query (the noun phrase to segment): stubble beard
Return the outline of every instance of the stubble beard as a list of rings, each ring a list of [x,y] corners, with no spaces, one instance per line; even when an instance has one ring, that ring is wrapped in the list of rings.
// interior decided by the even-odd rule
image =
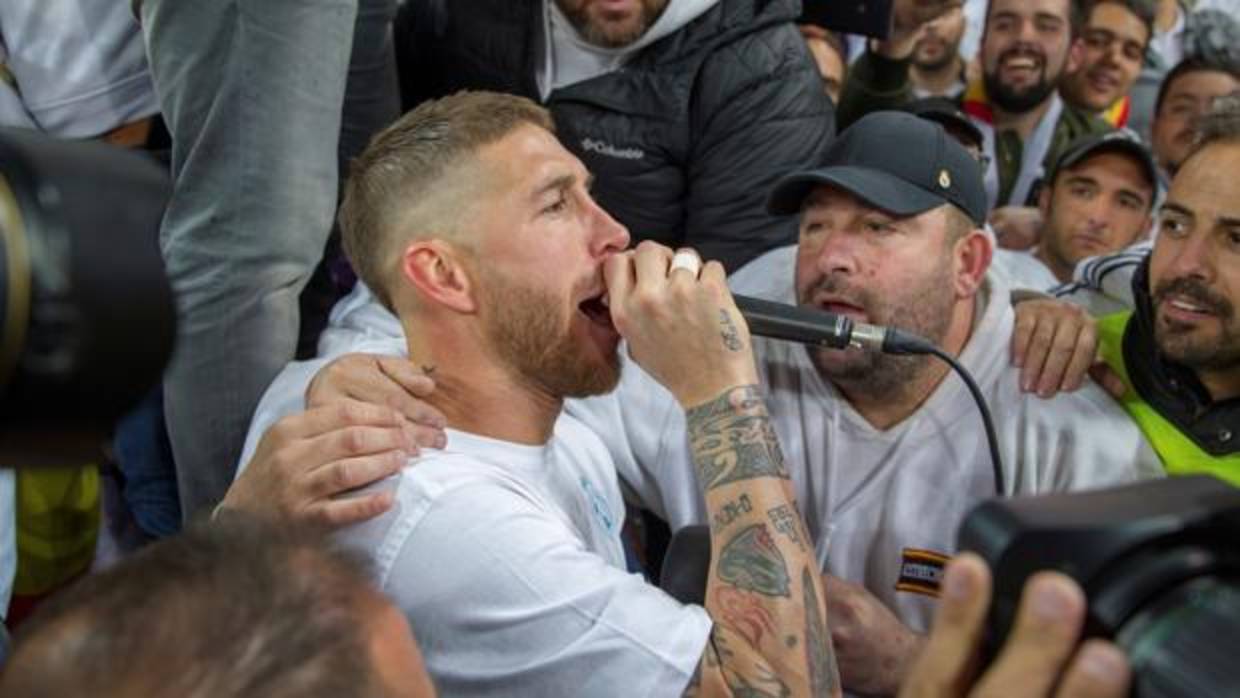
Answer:
[[[1190,327],[1165,321],[1160,317],[1156,317],[1155,328],[1155,342],[1160,352],[1172,360],[1197,371],[1225,372],[1240,370],[1240,329],[1237,325],[1234,306],[1225,298],[1213,292],[1197,280],[1182,277],[1161,283],[1153,292],[1152,298],[1157,316],[1164,297],[1173,293],[1187,296],[1197,303],[1211,310],[1219,317],[1221,328],[1219,334],[1212,337],[1197,337]]]
[[[598,22],[590,14],[587,0],[555,0],[556,4],[583,39],[596,46],[607,48],[621,48],[636,42],[656,22],[671,0],[641,0],[638,20],[621,28],[613,23]]]
[[[812,289],[808,295],[821,291],[843,295],[853,303],[865,308],[870,322],[913,332],[937,344],[941,344],[950,325],[954,301],[951,292],[951,258],[944,257],[935,264],[936,272],[905,288],[898,298],[879,301],[872,292],[862,289],[851,289],[838,277],[828,277]],[[930,357],[893,355],[871,350],[846,349],[847,357],[841,360],[841,350],[819,349],[811,351],[811,357],[820,374],[847,393],[863,391],[870,397],[898,397],[911,388],[920,376],[930,365]]]
[[[562,301],[549,292],[537,289],[499,277],[493,273],[481,285],[480,295],[489,315],[484,322],[484,330],[493,354],[520,380],[558,398],[577,398],[603,394],[615,389],[620,375],[619,357],[615,351],[601,360],[591,354],[590,347],[583,344],[562,321]]]

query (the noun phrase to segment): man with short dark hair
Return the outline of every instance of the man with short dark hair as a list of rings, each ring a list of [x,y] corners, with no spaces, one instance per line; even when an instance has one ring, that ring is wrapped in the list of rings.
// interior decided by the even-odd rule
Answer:
[[[1142,71],[1130,91],[1131,107],[1128,126],[1132,128],[1146,141],[1150,140],[1157,96],[1170,70],[1188,58],[1201,58],[1211,62],[1236,63],[1240,58],[1240,0],[1157,0],[1153,32],[1145,54]]]
[[[0,674],[0,694],[33,698],[57,698],[76,695],[107,696],[172,695],[194,698],[300,697],[429,698],[435,695],[409,627],[399,610],[371,585],[368,569],[359,556],[330,546],[319,536],[230,513],[207,525],[190,526],[184,533],[153,543],[108,570],[87,576],[43,605],[18,633],[15,651]]]
[[[1168,73],[1158,92],[1152,127],[1152,145],[1156,161],[1162,169],[1168,180],[1173,177],[1195,142],[1197,122],[1209,110],[1214,99],[1228,94],[1240,88],[1240,65],[1198,57],[1185,59]]]
[[[1215,109],[1202,119],[1195,144],[1179,166],[1159,215],[1158,233],[1151,252],[1138,268],[1132,282],[1135,308],[1101,319],[1099,326],[1104,360],[1123,380],[1125,391],[1120,400],[1159,454],[1169,474],[1208,473],[1240,485],[1240,313],[1240,188],[1228,174],[1240,169],[1240,97],[1240,93],[1217,101]]]
[[[909,74],[915,98],[937,97],[958,98],[964,91],[967,85],[965,62],[960,53],[960,46],[965,30],[966,21],[963,7],[956,7],[924,25],[913,49]]]
[[[1088,257],[1122,250],[1146,235],[1151,225],[1151,215],[1159,187],[1157,169],[1147,148],[1129,132],[1121,130],[1082,138],[1070,145],[1058,162],[1039,194],[1039,205],[1044,221],[1038,245],[1032,251],[998,250],[994,264],[1008,274],[1011,284],[1020,288],[1045,291],[1070,280],[1077,263]]]
[[[1060,79],[1059,90],[1066,102],[1084,111],[1100,116],[1116,127],[1126,126],[1130,104],[1128,93],[1140,74],[1146,50],[1152,35],[1156,0],[1095,0],[1089,7],[1084,29],[1078,41],[1080,58],[1075,70],[1066,71]]]

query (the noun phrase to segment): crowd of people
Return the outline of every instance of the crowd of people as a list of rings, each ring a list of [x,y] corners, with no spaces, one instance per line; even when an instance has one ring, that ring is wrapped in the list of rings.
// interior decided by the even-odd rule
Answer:
[[[1125,696],[1131,677],[1123,651],[1102,638],[1080,642],[1086,600],[1076,583],[1053,571],[1032,576],[1007,645],[988,668],[976,663],[992,585],[985,563],[955,546],[962,518],[985,499],[1102,488],[1200,472],[1240,485],[1240,190],[1228,173],[1240,171],[1240,4],[1232,0],[896,0],[887,10],[792,0],[236,0],[232,2],[29,0],[0,7],[0,124],[144,149],[166,164],[173,187],[158,239],[178,302],[178,347],[161,386],[118,426],[103,537],[131,525],[117,562],[69,573],[21,626],[0,680],[3,695],[178,693],[190,695],[938,695]],[[751,335],[733,294],[806,307],[920,335],[971,373],[994,418],[997,458],[965,384],[934,357],[812,347]],[[682,599],[659,587],[670,532],[708,530],[703,588]],[[0,572],[10,579],[23,564],[16,484],[0,478]]]

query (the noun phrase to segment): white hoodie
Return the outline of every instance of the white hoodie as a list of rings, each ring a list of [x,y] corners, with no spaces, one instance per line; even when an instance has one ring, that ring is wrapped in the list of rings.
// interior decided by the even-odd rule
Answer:
[[[545,59],[536,77],[541,97],[545,101],[552,91],[615,70],[639,51],[657,41],[679,30],[717,4],[720,0],[671,0],[655,23],[637,40],[623,47],[613,48],[600,47],[586,41],[575,28],[561,10],[555,0],[544,0],[545,34],[548,38]]]

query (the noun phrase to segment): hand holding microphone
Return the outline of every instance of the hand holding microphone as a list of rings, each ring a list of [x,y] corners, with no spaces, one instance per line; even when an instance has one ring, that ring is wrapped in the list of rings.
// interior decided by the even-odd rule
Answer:
[[[687,248],[674,252],[653,242],[643,242],[634,250],[612,256],[604,267],[613,324],[628,343],[629,355],[673,394],[682,406],[689,407],[711,400],[729,388],[758,383],[748,331],[727,287],[725,269],[717,262],[702,263],[696,252]]]

